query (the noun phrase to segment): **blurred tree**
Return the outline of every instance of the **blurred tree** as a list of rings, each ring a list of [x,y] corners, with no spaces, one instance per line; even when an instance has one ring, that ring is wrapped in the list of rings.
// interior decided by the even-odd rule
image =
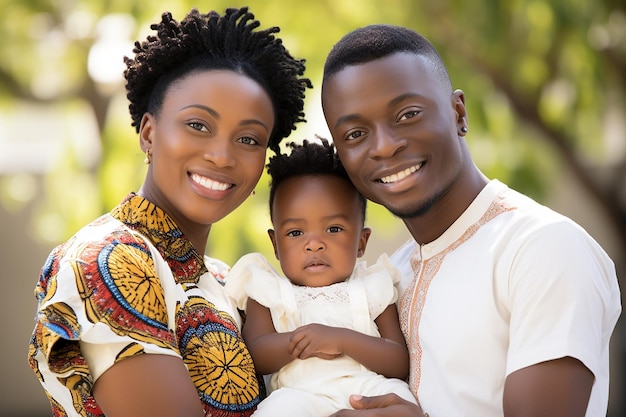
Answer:
[[[424,2],[407,0],[373,1],[318,1],[296,6],[287,0],[268,2],[248,1],[261,23],[281,26],[284,39],[294,54],[308,58],[308,75],[318,85],[325,54],[341,35],[355,27],[376,21],[404,25],[426,34],[439,48],[450,67],[454,84],[465,89],[472,132],[468,138],[482,169],[541,200],[548,184],[543,178],[565,163],[591,198],[597,201],[626,253],[626,18],[625,5],[617,0],[587,1],[500,0]],[[128,143],[136,138],[127,115],[121,76],[123,55],[130,54],[131,41],[146,36],[148,25],[158,19],[162,10],[170,10],[180,18],[194,3],[190,1],[168,2],[164,1],[112,0],[97,2],[74,0],[0,0],[4,13],[0,36],[7,41],[0,44],[0,104],[9,114],[16,104],[43,104],[58,108],[85,106],[92,112],[103,153],[86,171],[80,155],[70,153],[52,167],[41,212],[67,226],[54,233],[39,233],[51,241],[61,240],[96,213],[100,213],[118,202],[120,194],[139,185],[143,175],[139,147]],[[92,193],[80,217],[66,207],[85,206],[85,196],[66,184],[75,184],[83,191],[90,184],[101,191]],[[231,233],[247,235],[242,209],[231,224],[238,225]],[[210,7],[220,10],[236,4],[226,1],[213,1]],[[309,94],[309,107],[319,106]],[[45,127],[29,131],[42,135]],[[293,134],[296,140],[302,137],[301,129]],[[246,243],[235,252],[250,249]]]
[[[370,23],[389,23],[412,27],[432,40],[448,63],[454,85],[464,89],[470,116],[469,142],[478,165],[489,176],[498,178],[541,201],[554,184],[552,180],[564,167],[571,171],[590,199],[599,206],[621,254],[626,252],[626,4],[621,0],[526,0],[432,1],[398,0],[376,1],[324,0],[305,2],[253,0],[246,2],[264,26],[277,25],[292,55],[307,58],[307,73],[317,89],[308,96],[309,115],[319,114],[319,85],[325,54],[346,31]],[[94,160],[88,159],[86,150],[65,144],[67,151],[43,170],[44,187],[33,229],[39,238],[55,243],[65,239],[82,225],[117,204],[125,193],[139,186],[144,175],[143,158],[126,109],[122,78],[122,55],[131,54],[129,41],[146,38],[149,24],[158,20],[162,10],[170,10],[178,20],[197,2],[154,0],[0,0],[3,18],[0,34],[0,122],[7,123],[25,110],[46,108],[67,116],[63,129],[92,117],[101,151]],[[211,254],[232,263],[242,253],[255,250],[267,253],[267,177],[262,177],[256,196],[216,226],[210,240]],[[39,117],[31,123],[4,130],[0,125],[0,150],[17,141],[25,142],[55,136]],[[16,204],[15,183],[24,184],[22,172],[5,172],[0,165],[0,200],[6,205]],[[375,230],[393,230],[383,210],[373,205],[369,217]],[[311,126],[294,132],[294,140],[324,132],[323,120],[308,116]],[[224,7],[244,5],[241,1],[219,1],[201,6],[223,11]],[[622,282],[626,274],[626,258],[614,256]]]

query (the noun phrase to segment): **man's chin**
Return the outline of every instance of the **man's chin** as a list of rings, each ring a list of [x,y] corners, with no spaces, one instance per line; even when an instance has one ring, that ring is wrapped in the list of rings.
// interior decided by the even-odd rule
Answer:
[[[435,200],[430,200],[424,204],[419,205],[411,207],[410,206],[400,207],[392,207],[386,206],[387,210],[393,215],[398,218],[402,220],[407,220],[421,217],[428,213],[433,206]]]

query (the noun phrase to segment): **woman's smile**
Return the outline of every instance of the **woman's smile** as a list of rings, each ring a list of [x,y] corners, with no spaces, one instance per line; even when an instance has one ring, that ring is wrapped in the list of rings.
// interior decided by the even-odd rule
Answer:
[[[197,174],[191,174],[191,178],[193,182],[203,187],[213,191],[224,191],[233,187],[235,184],[230,184],[217,181],[211,179]]]

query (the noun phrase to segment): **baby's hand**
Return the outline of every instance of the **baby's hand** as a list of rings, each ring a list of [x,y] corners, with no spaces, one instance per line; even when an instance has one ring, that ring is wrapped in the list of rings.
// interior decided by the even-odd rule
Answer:
[[[344,329],[318,324],[310,324],[301,327],[292,332],[288,349],[293,358],[306,359],[310,357],[317,357],[323,359],[333,359],[343,355],[341,347],[341,334]]]

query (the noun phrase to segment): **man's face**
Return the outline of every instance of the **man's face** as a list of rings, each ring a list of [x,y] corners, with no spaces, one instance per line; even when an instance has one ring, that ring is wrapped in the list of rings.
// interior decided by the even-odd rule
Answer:
[[[408,53],[397,53],[368,63],[347,67],[325,80],[322,93],[322,101],[325,117],[341,160],[356,187],[370,200],[384,205],[394,214],[402,218],[409,218],[422,215],[436,205],[459,177],[469,155],[463,152],[459,135],[460,122],[465,115],[462,93],[453,93],[449,84],[443,81],[425,58]]]

